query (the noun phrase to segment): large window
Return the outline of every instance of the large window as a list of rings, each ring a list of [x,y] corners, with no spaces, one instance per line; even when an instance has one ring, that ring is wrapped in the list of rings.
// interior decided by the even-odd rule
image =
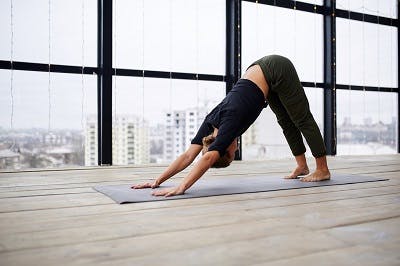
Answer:
[[[336,8],[339,9],[349,10],[355,12],[380,16],[392,18],[397,18],[397,2],[399,1],[393,0],[384,0],[386,1],[378,0],[336,0]]]
[[[74,65],[96,66],[97,62],[97,0],[81,0],[53,1],[43,0],[28,1],[22,0],[9,0],[0,2],[0,33],[2,37],[0,44],[0,59],[26,62]],[[11,50],[13,54],[13,58],[11,58]]]
[[[397,153],[398,130],[398,94],[385,91],[382,88],[398,88],[398,57],[397,28],[389,26],[345,19],[337,17],[337,83],[351,85],[348,90],[337,90],[337,138],[338,142],[337,155],[370,154],[378,154]],[[377,87],[377,91],[354,90],[355,86],[368,87]],[[369,8],[363,8],[370,13],[379,13],[381,16],[383,11],[371,12],[378,9],[376,5],[375,9]],[[381,5],[382,9],[391,5]],[[388,12],[387,16],[392,17]],[[356,6],[351,6],[353,10]]]
[[[1,95],[0,112],[0,168],[13,169],[68,167],[85,166],[85,148],[87,144],[97,140],[97,135],[89,136],[90,130],[87,126],[89,119],[97,123],[97,75],[59,73],[42,71],[0,70],[0,91]],[[0,2],[0,33],[2,37],[0,44],[0,60],[27,62],[35,64],[41,63],[46,65],[53,64],[96,67],[97,63],[97,0],[48,1],[41,0],[37,1],[10,0]],[[87,156],[96,157],[98,150],[94,150]]]
[[[2,96],[0,102],[1,109],[0,116],[0,132],[1,168],[23,169],[28,168],[46,168],[80,166],[84,165],[85,142],[91,141],[87,134],[88,130],[86,126],[89,117],[97,121],[97,106],[96,76],[90,75],[83,75],[52,73],[49,78],[49,73],[25,71],[13,71],[12,85],[12,92],[10,91],[11,85],[11,70],[0,70],[0,92]]]
[[[113,115],[113,161],[114,165],[170,162],[187,149],[206,115],[225,95],[225,82],[180,80],[153,78],[118,77],[114,79],[115,107]]]
[[[398,64],[397,59],[397,28],[389,26],[349,20],[350,19],[337,18],[337,83],[353,85],[381,87],[397,87],[397,68]]]
[[[398,119],[396,114],[398,109],[397,93],[383,92],[375,92],[344,90],[337,91],[337,98],[338,106],[337,110],[338,140],[337,152],[341,155],[359,155],[382,154],[392,154],[397,152],[397,127]]]
[[[113,66],[117,68],[193,73],[225,75],[225,0],[175,0],[171,1],[159,0],[157,1],[115,1],[113,51],[114,56]],[[114,100],[113,123],[113,165],[170,162],[186,150],[205,116],[225,95],[225,82],[135,77],[126,77],[114,76],[113,85]]]
[[[114,67],[121,68],[155,70],[194,73],[225,74],[225,0],[169,0],[141,1],[119,0],[115,2],[114,23]]]
[[[336,9],[332,18],[324,0],[284,1],[169,0],[138,1],[122,0],[99,1],[93,0],[48,1],[5,0],[0,3],[0,84],[0,169],[48,168],[114,164],[119,165],[170,162],[186,149],[205,116],[225,95],[235,80],[239,79],[238,69],[243,73],[252,62],[268,54],[278,54],[288,57],[294,64],[307,96],[312,113],[322,133],[325,127],[329,153],[346,154],[374,154],[398,152],[398,10],[398,0],[339,0],[331,2]],[[291,157],[291,153],[274,114],[268,107],[242,137],[242,154],[245,160]],[[324,101],[330,103],[324,115]],[[329,22],[335,30],[329,33]]]
[[[295,66],[301,80],[307,82],[318,83],[323,81],[323,56],[322,15],[255,3],[242,2],[242,73],[255,60],[269,54],[279,54],[290,58]],[[274,114],[268,106],[262,113],[255,123],[243,136],[242,143],[244,160],[283,158],[292,156],[290,150]],[[310,108],[322,132],[323,128],[323,92],[321,88],[304,88],[310,104]],[[307,147],[307,155],[312,155]]]

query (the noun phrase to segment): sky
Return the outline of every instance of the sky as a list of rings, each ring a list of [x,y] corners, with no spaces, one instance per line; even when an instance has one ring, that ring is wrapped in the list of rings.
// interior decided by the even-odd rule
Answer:
[[[115,0],[113,51],[114,57],[113,65],[122,68],[144,69],[225,75],[225,0]],[[11,0],[0,1],[0,60],[11,60],[11,49],[13,60],[40,63],[51,63],[56,64],[96,66],[97,16],[97,0],[83,0],[51,1],[50,14],[47,0],[13,0],[13,31],[11,31]],[[96,75],[83,75],[19,71],[0,70],[0,127],[11,128],[11,112],[13,104],[13,128],[41,127],[81,129],[86,116],[97,112]],[[261,56],[274,53],[286,56],[292,60],[302,81],[323,82],[323,69],[322,16],[304,12],[272,7],[243,1],[242,12],[242,70]],[[346,84],[391,87],[397,87],[397,29],[391,27],[347,20],[337,18],[337,83]],[[177,80],[125,77],[116,77],[113,83],[115,114],[130,114],[145,118],[152,124],[163,123],[165,112],[206,105],[209,109],[224,97],[226,85],[222,82]],[[347,116],[352,116],[352,122],[359,123],[368,115],[375,121],[390,122],[397,111],[397,95],[393,93],[338,91],[337,96],[338,124]],[[396,1],[340,0],[336,2],[338,8],[388,16],[396,13]],[[322,118],[322,89],[305,89],[314,115]],[[321,4],[322,0],[305,2]]]

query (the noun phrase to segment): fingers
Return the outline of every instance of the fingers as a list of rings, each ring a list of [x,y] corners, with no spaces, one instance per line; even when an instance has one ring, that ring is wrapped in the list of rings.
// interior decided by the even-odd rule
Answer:
[[[131,187],[132,189],[136,189],[151,188],[152,186],[152,184],[150,183],[144,183],[142,184],[138,184]]]
[[[168,194],[169,192],[169,190],[163,189],[161,190],[157,190],[153,192],[152,193],[153,196],[164,196]]]
[[[172,196],[177,195],[177,194],[175,189],[170,190],[172,189],[163,189],[161,190],[157,190],[153,192],[152,193],[153,196],[163,196],[168,197]]]
[[[153,194],[151,195],[156,196],[162,196],[169,197],[183,194],[185,192],[183,192],[176,188],[171,188],[167,189],[157,190],[151,193]]]
[[[165,197],[170,197],[171,196],[178,195],[174,192],[170,192],[166,194]]]

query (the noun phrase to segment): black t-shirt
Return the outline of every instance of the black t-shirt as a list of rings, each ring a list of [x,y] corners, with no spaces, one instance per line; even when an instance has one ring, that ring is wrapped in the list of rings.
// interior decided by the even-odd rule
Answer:
[[[261,112],[267,105],[264,98],[264,94],[254,82],[246,79],[240,79],[226,96],[206,117],[199,129],[191,144],[195,144],[202,145],[202,139],[210,134],[214,131],[214,127],[218,129],[218,133],[214,142],[210,145],[208,150],[211,151],[215,150],[218,151],[221,157],[225,155],[226,150],[235,138],[243,134],[257,118]]]

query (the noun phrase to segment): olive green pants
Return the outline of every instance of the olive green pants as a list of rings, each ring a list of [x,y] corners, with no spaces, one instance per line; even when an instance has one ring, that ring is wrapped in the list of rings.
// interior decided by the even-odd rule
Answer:
[[[272,110],[276,115],[278,123],[282,127],[284,135],[294,156],[300,155],[305,153],[306,149],[303,142],[302,135],[303,135],[309,146],[314,157],[318,158],[326,155],[326,151],[323,139],[317,124],[310,111],[309,104],[306,96],[294,66],[287,58],[277,55],[272,55],[261,58],[251,65],[259,65],[263,72],[269,86],[267,101]]]

